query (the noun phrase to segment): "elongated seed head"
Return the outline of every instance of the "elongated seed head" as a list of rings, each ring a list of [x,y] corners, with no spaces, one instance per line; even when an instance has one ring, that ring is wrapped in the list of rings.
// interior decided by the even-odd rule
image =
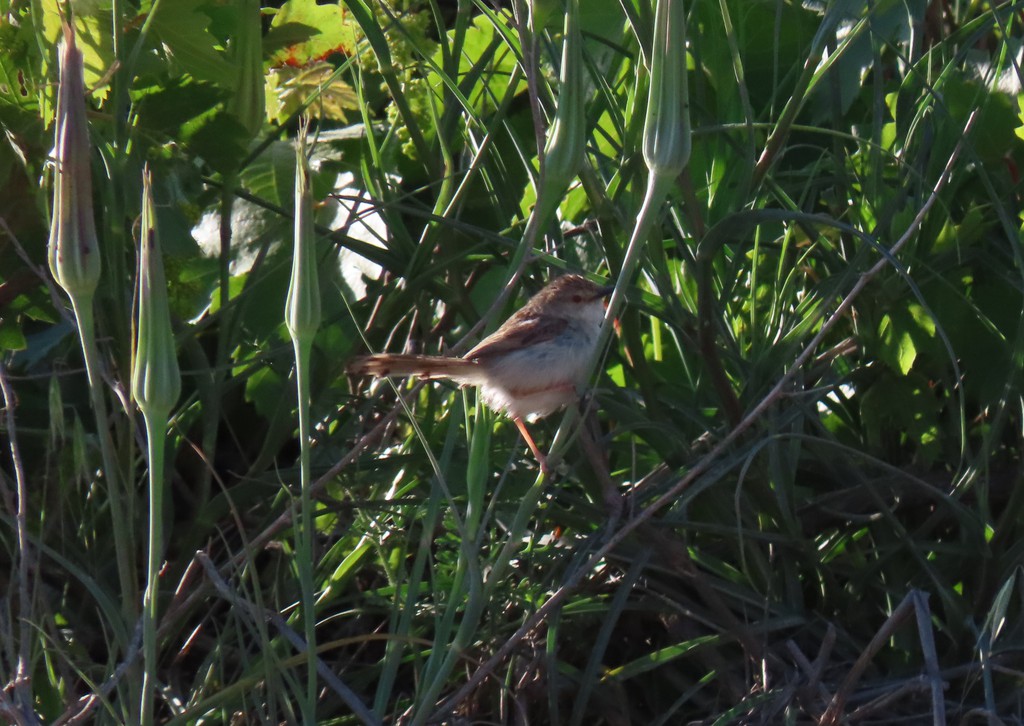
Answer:
[[[76,45],[73,27],[65,23],[63,41],[59,47],[59,76],[56,106],[54,160],[55,169],[52,217],[48,247],[48,262],[53,277],[77,305],[94,295],[101,273],[101,260],[93,213],[90,159],[91,152],[86,114],[83,74],[83,57]]]
[[[132,379],[132,391],[139,408],[147,418],[166,418],[177,402],[181,388],[181,380],[169,310],[167,290],[157,229],[150,173],[147,165],[143,172],[143,190],[141,232],[138,260],[138,313],[137,340]]]

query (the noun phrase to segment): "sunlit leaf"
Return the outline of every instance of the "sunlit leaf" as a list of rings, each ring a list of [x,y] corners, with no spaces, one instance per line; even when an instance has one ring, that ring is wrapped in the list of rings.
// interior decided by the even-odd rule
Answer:
[[[316,62],[298,69],[288,65],[271,69],[267,76],[267,111],[271,121],[282,123],[308,103],[310,115],[323,119],[342,121],[347,119],[347,112],[358,108],[357,97],[353,89],[341,79],[332,77],[335,68],[325,62]]]
[[[334,53],[349,55],[354,51],[356,39],[356,29],[347,15],[343,4],[328,4],[318,5],[315,0],[287,0],[275,14],[264,44],[275,49],[271,58],[271,66],[289,65],[302,67],[312,60],[322,60]]]

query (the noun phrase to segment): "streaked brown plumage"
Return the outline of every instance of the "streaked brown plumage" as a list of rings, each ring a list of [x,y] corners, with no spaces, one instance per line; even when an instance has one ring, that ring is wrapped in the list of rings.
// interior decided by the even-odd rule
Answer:
[[[600,286],[579,275],[566,275],[554,279],[495,331],[462,357],[397,354],[377,354],[356,358],[348,366],[349,374],[382,377],[417,376],[428,379],[448,379],[460,384],[479,386],[486,405],[510,416],[545,471],[546,460],[527,431],[524,420],[536,420],[576,401],[596,345],[604,311],[603,300],[612,288]]]

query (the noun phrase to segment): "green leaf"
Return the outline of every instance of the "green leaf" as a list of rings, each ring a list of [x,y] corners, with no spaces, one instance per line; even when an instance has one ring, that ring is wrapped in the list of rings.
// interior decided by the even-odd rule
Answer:
[[[934,337],[936,333],[936,327],[935,322],[931,314],[927,311],[918,303],[911,303],[907,305],[907,312],[913,320],[917,327],[917,331],[930,337]]]
[[[167,50],[170,57],[184,71],[196,79],[213,82],[225,88],[232,89],[237,73],[225,56],[224,50],[208,29],[212,18],[203,11],[211,0],[176,0],[174,4],[162,3],[151,20],[153,31]]]
[[[72,4],[74,11],[74,21],[77,48],[82,52],[84,69],[84,80],[87,88],[92,89],[91,98],[101,101],[105,99],[108,91],[108,86],[98,87],[99,82],[106,77],[114,59],[113,43],[110,31],[111,19],[109,8],[105,11],[99,8],[97,3],[76,2]],[[54,0],[43,0],[43,33],[46,40],[55,46],[62,33],[62,10],[57,6],[64,4]],[[49,61],[56,65],[56,55],[52,55]]]
[[[223,111],[218,112],[201,117],[182,127],[182,136],[192,152],[201,157],[215,170],[221,172],[229,172],[234,170],[248,153],[247,144],[249,134],[233,114]]]
[[[1017,137],[1024,140],[1024,94],[1018,94],[1017,98],[1018,110],[1017,118],[1018,122],[1014,132]]]
[[[947,130],[955,130],[959,133],[971,113],[978,113],[972,135],[975,151],[984,163],[995,165],[1002,164],[1004,156],[1020,149],[1021,143],[1017,136],[1018,116],[1010,96],[997,91],[993,92],[976,82],[953,77],[943,87],[943,98],[951,118],[943,122]]]
[[[270,31],[264,41],[265,47],[285,46],[274,52],[271,58],[271,66],[285,65],[302,66],[313,60],[321,60],[334,53],[349,55],[354,52],[356,43],[355,25],[348,23],[348,17],[340,4],[318,5],[315,0],[287,0],[275,14]]]
[[[896,306],[883,316],[878,329],[878,335],[880,346],[880,356],[890,367],[904,375],[909,373],[920,353],[934,345],[932,340],[936,334],[936,325],[930,313],[917,303],[913,302]]]
[[[29,23],[18,25],[8,23],[0,23],[0,121],[5,127],[10,128],[13,120],[18,119],[15,128],[20,132],[32,124],[38,125],[38,119],[35,114],[37,103],[37,80],[34,72],[38,66],[37,51]]]
[[[933,251],[937,253],[958,250],[962,252],[964,248],[978,241],[986,230],[991,226],[988,215],[977,205],[973,205],[958,223],[951,219],[947,219],[942,229],[935,239]]]
[[[270,418],[278,415],[287,380],[279,374],[269,365],[263,365],[255,368],[245,381],[245,394],[246,400],[252,403],[258,413],[265,418]]]
[[[907,330],[894,321],[892,316],[887,314],[883,316],[878,332],[879,338],[882,345],[881,356],[886,363],[905,376],[912,367],[917,355],[917,350],[911,335]]]
[[[664,667],[667,663],[684,656],[697,648],[718,642],[721,637],[717,635],[702,635],[675,644],[645,653],[640,657],[607,671],[602,680],[614,679],[622,681],[642,675],[656,669]]]
[[[12,319],[10,320],[0,320],[0,350],[24,350],[27,346],[27,341],[19,325]]]
[[[332,78],[335,69],[327,62],[315,62],[301,68],[295,68],[288,65],[272,69],[267,76],[267,111],[269,119],[280,124],[309,103],[309,113],[317,118],[338,121],[347,121],[346,111],[359,108],[357,97],[351,86],[337,78]]]
[[[477,17],[466,31],[458,71],[458,79],[470,77],[475,73],[481,73],[481,82],[475,83],[466,95],[474,111],[480,114],[492,112],[498,99],[503,99],[508,92],[516,95],[527,90],[526,79],[521,79],[515,89],[507,90],[508,80],[516,69],[517,61],[512,51],[497,32],[492,24],[485,17]],[[441,95],[444,81],[438,73],[432,71],[428,75],[429,86],[436,92],[427,102],[432,102]],[[444,60],[438,48],[434,60],[439,64]]]
[[[210,83],[198,83],[186,78],[172,79],[164,84],[143,89],[132,96],[138,112],[138,121],[141,126],[151,131],[170,136],[176,135],[181,127],[197,117],[212,111],[216,105],[226,100],[228,96],[223,90]]]
[[[941,449],[938,423],[943,403],[924,377],[914,373],[899,378],[884,369],[881,375],[869,385],[859,398],[864,431],[868,441],[874,448],[883,448],[894,444],[913,445],[918,455],[925,461],[931,461]]]
[[[242,181],[246,190],[254,196],[283,207],[290,204],[293,193],[295,174],[294,146],[286,142],[274,142],[248,166],[242,175]]]

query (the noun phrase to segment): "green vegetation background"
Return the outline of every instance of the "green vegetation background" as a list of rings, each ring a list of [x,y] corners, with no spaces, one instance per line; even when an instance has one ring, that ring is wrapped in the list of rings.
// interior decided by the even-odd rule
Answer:
[[[554,274],[567,269],[616,282],[648,181],[642,150],[654,8],[644,0],[582,0],[584,160],[566,193],[538,192],[539,159],[563,91],[558,81],[566,11],[559,2],[291,0],[262,7],[262,48],[246,56],[239,33],[259,4],[242,0],[83,0],[71,3],[86,66],[95,210],[105,268],[95,306],[109,417],[94,416],[73,316],[46,269],[59,9],[56,0],[0,0],[0,370],[6,406],[0,429],[0,717],[15,723],[132,723],[140,717],[140,620],[148,535],[145,432],[129,396],[136,241],[144,162],[151,166],[183,391],[169,422],[155,685],[158,723],[634,723],[1012,723],[1023,719],[1024,494],[1021,489],[1024,341],[1022,3],[749,1],[687,2],[687,60],[693,152],[648,231],[615,336],[582,411],[534,427],[542,446],[568,441],[557,475],[544,482],[511,425],[480,408],[472,390],[348,381],[345,360],[368,350],[441,352],[479,339]],[[322,323],[313,344],[310,379],[315,533],[309,562],[292,527],[300,496],[294,359],[283,315],[291,262],[295,143],[301,112],[310,116]],[[113,437],[127,521],[113,521],[99,432]],[[313,627],[321,666],[311,700],[302,637]],[[316,595],[313,618],[304,620],[304,587]],[[128,553],[115,551],[113,528],[123,527]],[[558,219],[535,221],[532,210],[550,205]],[[523,263],[511,295],[493,305]]]

